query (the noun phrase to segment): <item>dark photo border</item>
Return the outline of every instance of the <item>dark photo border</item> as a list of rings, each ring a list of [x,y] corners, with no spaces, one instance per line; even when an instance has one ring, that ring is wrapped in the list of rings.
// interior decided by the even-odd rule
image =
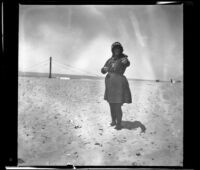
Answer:
[[[50,5],[61,4],[65,5],[70,4],[105,4],[112,5],[110,4],[145,5],[151,5],[156,4],[157,1],[145,1],[143,0],[130,2],[119,0],[107,0],[102,1],[98,0],[94,1],[80,1],[42,0],[21,0],[10,2],[6,0],[1,4],[2,24],[2,41],[1,74],[1,88],[2,92],[1,99],[1,115],[3,115],[2,124],[3,138],[1,139],[3,143],[2,147],[4,151],[2,154],[2,161],[5,167],[10,166],[17,167],[17,140],[18,104],[18,48],[19,4],[32,4]],[[189,169],[196,169],[197,165],[195,161],[198,157],[197,146],[195,143],[198,137],[197,123],[195,121],[199,111],[197,110],[198,103],[198,99],[194,99],[196,95],[198,98],[198,86],[197,77],[199,77],[196,65],[199,54],[195,54],[197,45],[199,44],[197,37],[199,29],[198,25],[199,19],[197,12],[200,11],[198,2],[192,1],[171,1],[171,5],[178,4],[183,4],[183,22],[184,26],[183,30],[184,50],[184,101],[184,128],[183,130],[184,134],[183,167],[149,166],[117,166],[117,168],[159,168],[180,169],[184,168]],[[78,166],[75,168],[116,168],[116,166]],[[73,166],[69,166],[33,166],[39,168],[73,168]]]

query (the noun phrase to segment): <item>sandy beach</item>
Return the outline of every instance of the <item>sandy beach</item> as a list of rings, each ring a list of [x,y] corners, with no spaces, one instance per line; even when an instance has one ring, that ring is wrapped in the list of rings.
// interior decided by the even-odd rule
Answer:
[[[109,125],[111,120],[110,115],[109,105],[103,98],[105,87],[104,80],[75,79],[65,80],[34,77],[19,77],[18,90],[18,150],[19,166],[36,165],[65,165],[69,164],[80,165],[120,165],[153,166],[183,166],[183,83],[178,83],[172,84],[168,82],[138,81],[129,81],[133,103],[122,105],[123,115],[122,130],[118,131]]]

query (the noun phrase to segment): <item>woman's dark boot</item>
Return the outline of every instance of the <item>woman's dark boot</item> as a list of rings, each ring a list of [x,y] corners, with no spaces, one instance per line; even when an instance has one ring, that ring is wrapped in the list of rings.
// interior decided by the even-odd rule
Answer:
[[[115,120],[114,122],[113,120],[110,124],[111,126],[115,126],[116,124]]]
[[[122,128],[121,124],[117,124],[115,128],[117,130],[121,130]]]
[[[117,130],[121,130],[122,129],[121,120],[118,119],[116,125],[115,129]]]

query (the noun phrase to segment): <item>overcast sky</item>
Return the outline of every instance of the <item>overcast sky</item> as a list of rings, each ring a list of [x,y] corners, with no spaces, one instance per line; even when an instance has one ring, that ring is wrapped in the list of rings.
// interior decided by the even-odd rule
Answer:
[[[175,78],[182,79],[183,75],[183,5],[73,5],[24,5],[20,5],[19,26],[19,71],[25,71],[48,72],[48,64],[44,64],[37,67],[30,67],[47,60],[52,55],[53,61],[52,71],[60,73],[79,74],[83,73],[82,70],[92,74],[101,75],[100,70],[108,58],[111,57],[111,44],[116,41],[120,41],[124,48],[124,53],[128,55],[131,65],[127,69],[125,74],[128,78],[155,79],[169,80],[171,78]],[[70,65],[75,69],[65,69],[61,64]],[[56,62],[61,63],[60,65]]]

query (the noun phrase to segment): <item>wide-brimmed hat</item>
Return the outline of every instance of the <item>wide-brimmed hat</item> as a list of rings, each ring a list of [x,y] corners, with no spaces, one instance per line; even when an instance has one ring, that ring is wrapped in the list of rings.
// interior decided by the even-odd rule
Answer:
[[[114,42],[111,47],[111,50],[113,54],[113,50],[116,48],[119,48],[121,51],[122,54],[123,50],[123,46],[121,45],[122,44],[118,42]]]

